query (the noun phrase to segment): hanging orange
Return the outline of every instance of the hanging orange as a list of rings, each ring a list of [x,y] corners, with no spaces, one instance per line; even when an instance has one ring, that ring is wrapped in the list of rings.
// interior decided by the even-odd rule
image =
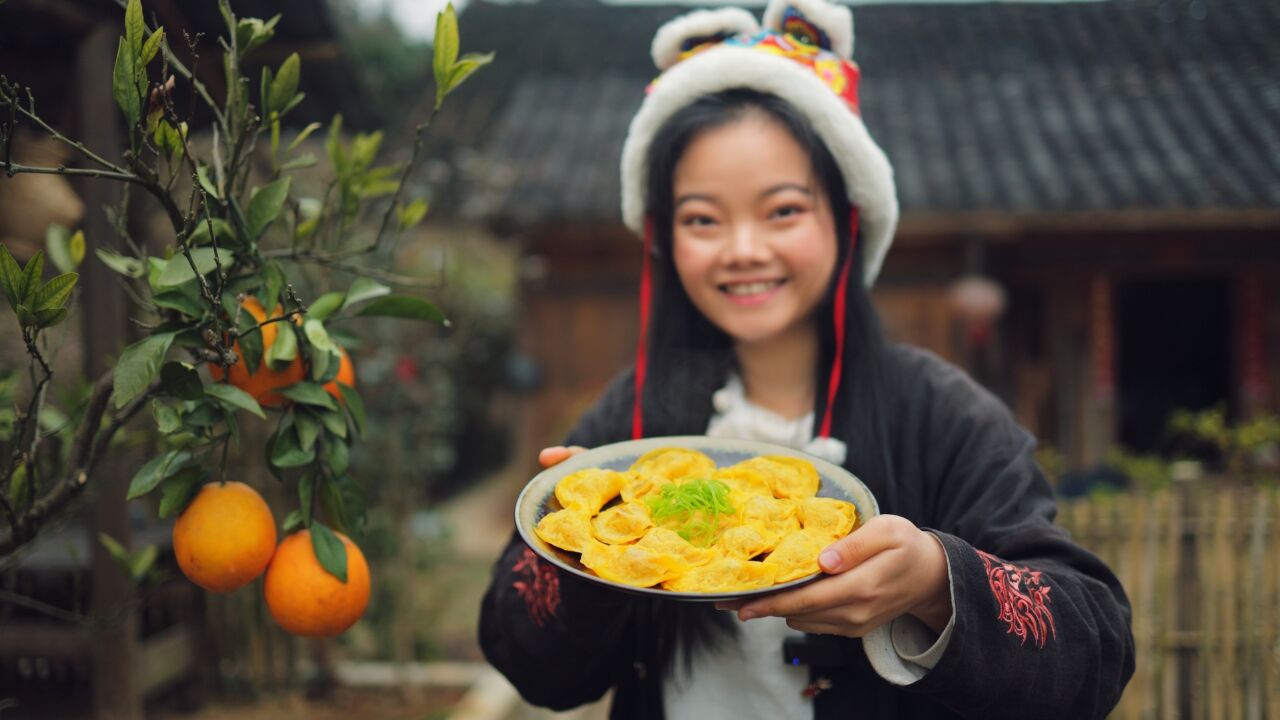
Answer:
[[[274,554],[277,536],[275,521],[268,505],[258,492],[242,482],[206,484],[176,520],[172,533],[174,554],[184,575],[197,585],[214,592],[228,592],[249,583],[263,573]]]
[[[277,549],[264,578],[264,595],[271,615],[284,630],[295,635],[314,637],[332,637],[344,632],[362,616],[368,604],[371,585],[367,563],[360,549],[343,534],[335,533],[345,546],[347,561],[347,582],[343,583],[325,570],[314,553],[309,530],[303,530],[285,538]]]
[[[251,372],[244,361],[238,341],[233,344],[233,349],[240,361],[225,369],[217,363],[209,363],[210,376],[217,382],[225,381],[249,394],[264,407],[280,407],[289,402],[277,390],[304,380],[306,376],[306,368],[299,354],[286,367],[277,370],[265,362],[266,354],[277,338],[278,323],[269,323],[261,327],[263,354],[258,367]],[[242,303],[242,308],[260,324],[267,319],[266,310],[256,298],[249,296]],[[277,304],[272,317],[280,317],[284,310]]]

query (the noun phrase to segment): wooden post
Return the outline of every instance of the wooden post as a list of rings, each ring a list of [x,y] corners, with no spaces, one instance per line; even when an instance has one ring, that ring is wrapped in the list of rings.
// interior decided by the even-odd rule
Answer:
[[[91,667],[94,715],[97,720],[139,720],[143,715],[135,670],[138,665],[138,620],[132,606],[134,590],[122,570],[97,539],[98,532],[108,534],[127,548],[131,546],[131,534],[125,499],[129,477],[117,463],[101,463],[93,478],[92,569],[92,605],[95,621]],[[89,260],[80,269],[85,298],[80,305],[84,330],[85,372],[94,379],[109,367],[107,359],[117,357],[127,342],[127,302],[118,281],[102,263],[93,260],[93,250],[114,234],[102,207],[118,203],[121,193],[118,183],[100,180],[83,182],[81,192],[88,210],[84,227]],[[104,24],[89,32],[77,57],[77,84],[81,125],[78,131],[88,147],[106,158],[117,157],[120,146],[119,112],[112,97],[110,69],[114,64],[118,35],[115,24]]]
[[[1176,462],[1171,469],[1181,513],[1180,534],[1175,558],[1174,585],[1176,600],[1173,637],[1175,641],[1176,717],[1190,719],[1199,708],[1202,682],[1201,665],[1198,649],[1201,644],[1201,583],[1198,550],[1198,538],[1208,516],[1197,495],[1204,475],[1197,462]]]

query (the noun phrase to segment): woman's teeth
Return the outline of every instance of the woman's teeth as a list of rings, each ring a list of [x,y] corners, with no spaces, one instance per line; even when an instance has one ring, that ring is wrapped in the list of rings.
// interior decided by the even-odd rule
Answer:
[[[743,296],[752,295],[762,293],[772,289],[782,284],[782,280],[772,280],[770,281],[762,281],[747,283],[729,284],[724,286],[724,290],[730,295]]]

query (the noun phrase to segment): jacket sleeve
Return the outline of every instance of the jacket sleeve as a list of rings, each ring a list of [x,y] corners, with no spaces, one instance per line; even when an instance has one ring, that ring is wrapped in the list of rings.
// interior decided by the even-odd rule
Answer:
[[[1018,426],[1005,406],[958,370],[936,365],[917,400],[926,457],[921,466],[929,493],[928,521],[944,544],[951,576],[955,624],[949,645],[934,668],[910,687],[969,717],[1103,718],[1115,706],[1135,666],[1129,602],[1118,580],[1099,559],[1071,541],[1068,533],[1053,524],[1056,508],[1052,492],[1034,458],[1035,440]]]
[[[561,711],[597,700],[627,672],[631,672],[636,650],[633,616],[636,603],[627,595],[591,585],[541,559],[523,541],[515,532],[493,569],[490,584],[482,601],[479,632],[480,645],[488,661],[506,677],[529,703]],[[613,408],[620,403],[617,383],[573,430],[566,442],[590,447],[614,440],[621,422]]]

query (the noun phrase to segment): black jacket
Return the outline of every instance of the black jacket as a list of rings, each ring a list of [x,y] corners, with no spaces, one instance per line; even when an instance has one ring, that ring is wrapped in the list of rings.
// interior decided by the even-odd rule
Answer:
[[[1118,581],[1101,561],[1072,542],[1065,531],[1053,525],[1056,508],[1052,493],[1033,457],[1035,439],[1018,426],[1002,403],[957,369],[925,351],[894,346],[887,351],[892,372],[887,420],[894,476],[891,483],[866,480],[884,513],[900,515],[938,533],[946,550],[954,591],[955,625],[949,644],[937,665],[916,683],[901,688],[884,681],[870,666],[857,639],[840,639],[841,659],[833,666],[810,669],[831,683],[814,698],[815,718],[972,718],[1029,717],[1080,720],[1104,717],[1117,702],[1135,666],[1129,603]],[[531,703],[563,710],[593,701],[615,687],[611,718],[661,718],[662,653],[651,631],[671,604],[601,589],[555,571],[514,536],[498,563],[482,606],[480,640],[486,656]],[[629,372],[617,380],[568,438],[570,443],[589,447],[629,439],[632,389]],[[710,418],[712,388],[672,384],[695,398],[690,410],[646,418],[647,435],[702,434]]]

